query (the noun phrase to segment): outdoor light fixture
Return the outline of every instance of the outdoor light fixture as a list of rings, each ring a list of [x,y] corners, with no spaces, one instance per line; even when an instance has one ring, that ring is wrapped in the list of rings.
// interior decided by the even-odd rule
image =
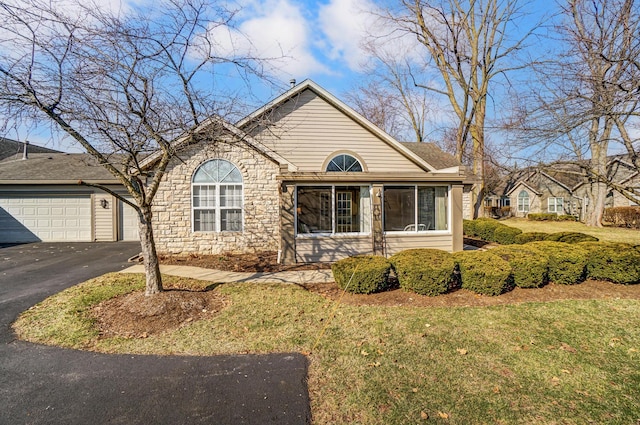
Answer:
[[[105,199],[101,199],[100,202],[101,207],[105,209],[109,208],[108,207],[108,201]]]

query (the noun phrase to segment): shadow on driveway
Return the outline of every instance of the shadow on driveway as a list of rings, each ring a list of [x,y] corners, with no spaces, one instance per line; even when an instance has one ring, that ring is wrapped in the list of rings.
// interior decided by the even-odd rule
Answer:
[[[270,424],[309,424],[311,419],[306,379],[308,366],[306,358],[300,354],[243,355],[206,357],[110,355],[42,346],[15,340],[9,326],[19,313],[45,298],[65,288],[96,276],[128,267],[126,259],[139,252],[139,243],[40,243],[0,248],[0,378],[0,424]]]

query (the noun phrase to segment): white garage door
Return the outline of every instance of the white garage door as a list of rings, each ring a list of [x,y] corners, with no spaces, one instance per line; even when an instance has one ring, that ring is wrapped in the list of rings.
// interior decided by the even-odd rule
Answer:
[[[6,243],[44,241],[48,242],[71,241],[91,241],[91,200],[90,195],[0,195],[0,242]]]
[[[120,217],[119,224],[119,240],[130,241],[139,241],[138,224],[138,216],[136,211],[130,206],[120,201],[119,216]],[[126,198],[133,202],[133,198]]]

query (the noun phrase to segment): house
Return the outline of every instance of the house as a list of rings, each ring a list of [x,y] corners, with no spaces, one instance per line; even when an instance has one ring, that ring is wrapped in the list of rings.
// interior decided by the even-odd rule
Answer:
[[[560,215],[573,215],[581,219],[589,207],[588,202],[588,195],[593,186],[582,170],[578,165],[565,163],[536,167],[530,167],[510,173],[485,198],[485,205],[495,211],[497,207],[510,206],[510,216],[521,217],[526,217],[528,213],[556,213]],[[624,156],[612,156],[607,164],[607,178],[611,181],[624,187],[640,189],[640,174],[630,162],[626,161]],[[605,207],[629,206],[636,204],[614,189],[609,189]]]
[[[105,168],[97,164],[93,157],[87,154],[55,153],[29,153],[26,159],[6,159],[0,163],[0,243],[23,243],[41,241],[57,242],[62,241],[101,241],[138,240],[137,220],[134,210],[110,195],[98,189],[77,184],[79,180],[105,185],[117,192],[126,193],[125,189],[119,183]],[[28,147],[30,152],[33,146]]]
[[[560,173],[553,175],[540,169],[528,169],[524,176],[519,179],[507,193],[511,207],[511,214],[516,217],[525,217],[529,212],[544,213],[555,213],[559,215],[572,215],[576,213],[576,205],[573,199],[571,184],[568,180],[567,175]]]
[[[202,125],[199,143],[174,145],[179,154],[168,165],[154,203],[154,236],[158,252],[175,254],[262,251],[278,251],[284,263],[332,261],[351,255],[364,254],[392,255],[407,248],[428,247],[453,251],[462,250],[462,230],[463,188],[468,182],[464,167],[433,145],[403,144],[396,141],[314,82],[308,80],[297,85],[234,125],[213,118]],[[95,206],[105,198],[108,204],[115,202],[92,192],[93,203],[92,214],[103,213]],[[145,159],[144,166],[151,166],[159,157],[153,154]],[[123,219],[117,212],[112,215],[111,225],[122,223]]]
[[[462,190],[465,179],[464,168],[434,146],[429,151],[431,158],[418,154],[390,137],[318,85],[308,79],[243,119],[234,126],[216,121],[209,125],[224,126],[226,138],[219,137],[181,149],[180,156],[169,164],[154,204],[156,245],[160,252],[179,253],[216,253],[226,251],[279,250],[284,263],[331,261],[350,255],[365,254],[391,255],[406,248],[431,247],[453,251],[462,249]],[[439,160],[436,166],[428,162]]]

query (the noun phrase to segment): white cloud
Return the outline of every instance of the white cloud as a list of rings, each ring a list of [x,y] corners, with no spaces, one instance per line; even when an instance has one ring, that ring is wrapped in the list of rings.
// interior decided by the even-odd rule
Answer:
[[[328,73],[329,69],[314,57],[310,43],[312,23],[305,18],[299,6],[288,0],[267,0],[263,2],[250,2],[245,4],[240,17],[241,21],[236,29],[220,27],[213,29],[213,33],[223,53],[228,55],[235,54],[243,54],[263,58],[270,58],[269,62],[274,70],[285,74],[289,77],[306,77],[310,74],[319,73]]]
[[[363,49],[363,45],[368,35],[374,31],[376,19],[371,12],[377,8],[370,0],[332,0],[327,4],[321,7],[319,13],[319,23],[321,30],[326,36],[328,43],[329,57],[335,60],[343,60],[351,70],[361,71],[369,58],[369,54]]]

